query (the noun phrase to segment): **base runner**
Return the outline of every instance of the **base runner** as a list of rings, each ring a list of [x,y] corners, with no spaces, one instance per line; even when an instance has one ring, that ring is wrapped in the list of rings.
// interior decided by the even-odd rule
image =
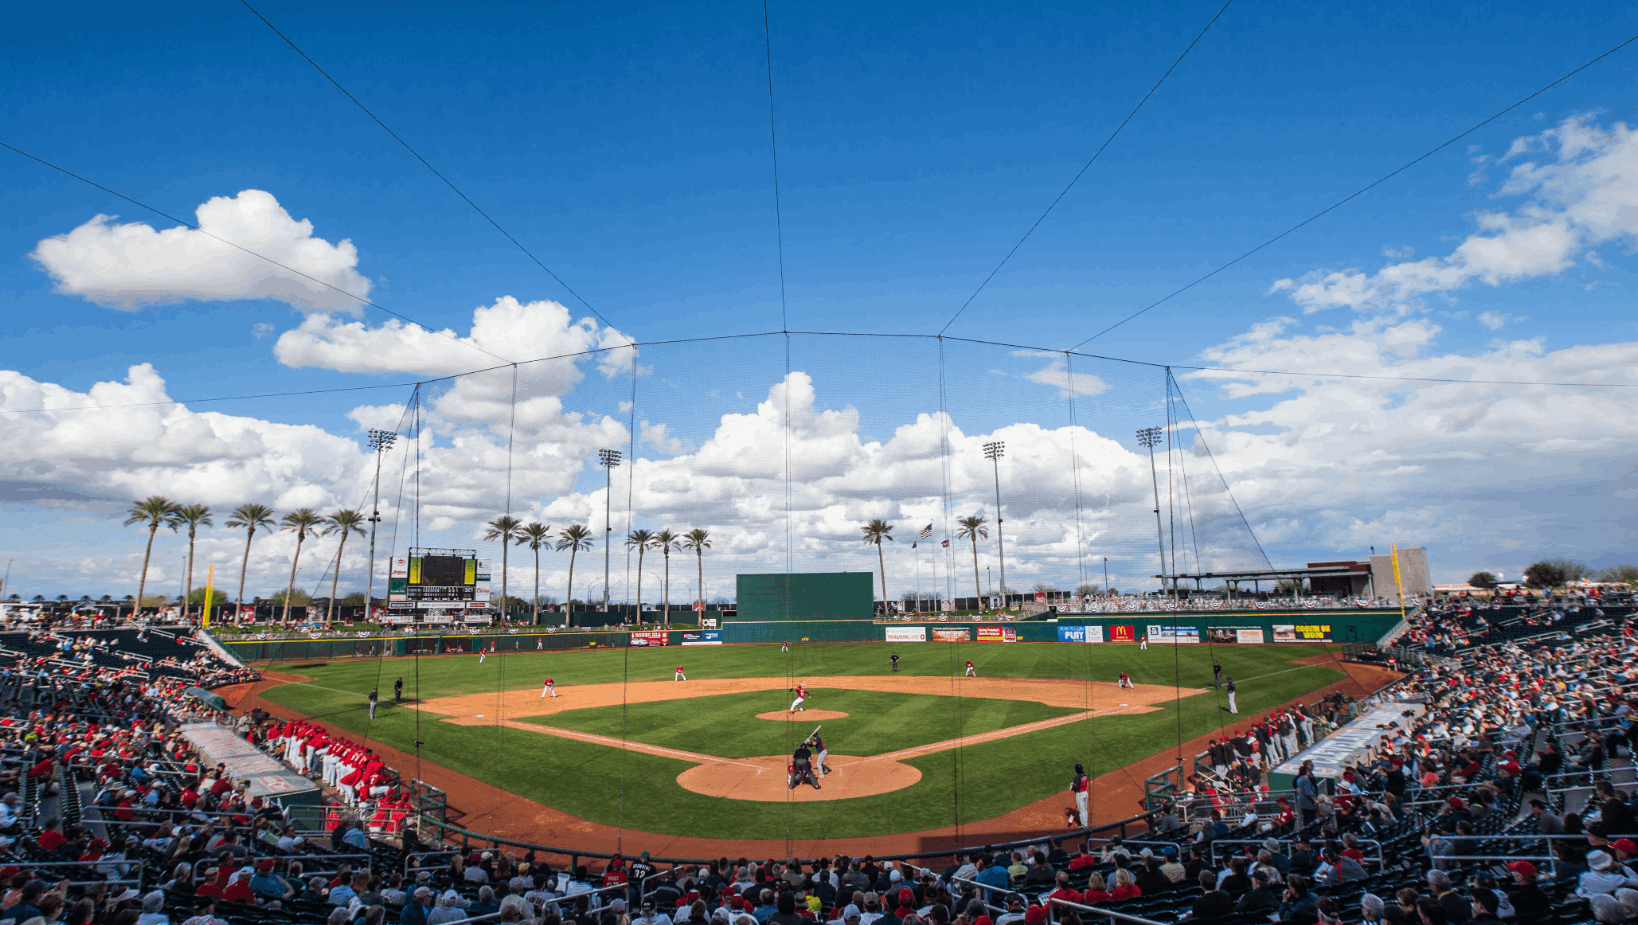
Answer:
[[[976,677],[976,671],[974,663],[970,660],[966,660],[965,677]]]
[[[542,700],[549,695],[554,698],[558,696],[555,693],[554,679],[548,676],[543,683],[543,689],[541,695]]]
[[[676,666],[674,677],[674,681],[686,681],[687,679],[682,665]]]
[[[803,705],[808,694],[804,685],[799,684],[796,688],[787,689],[797,694],[791,705],[788,712],[793,713],[800,711],[806,711]]]
[[[1074,768],[1074,775],[1071,786],[1081,827],[1088,825],[1088,795],[1090,782],[1089,777],[1085,774],[1081,763],[1075,763]]]

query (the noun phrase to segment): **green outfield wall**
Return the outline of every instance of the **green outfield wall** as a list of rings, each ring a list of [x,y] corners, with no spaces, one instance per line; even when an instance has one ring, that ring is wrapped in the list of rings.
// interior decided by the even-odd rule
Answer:
[[[870,621],[874,613],[874,574],[869,572],[840,572],[835,573],[761,574],[738,574],[737,579],[737,614],[732,621],[748,623],[812,621]]]

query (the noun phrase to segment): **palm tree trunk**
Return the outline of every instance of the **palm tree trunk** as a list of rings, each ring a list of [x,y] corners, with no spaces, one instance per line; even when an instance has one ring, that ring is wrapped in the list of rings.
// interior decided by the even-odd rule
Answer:
[[[533,608],[532,623],[538,626],[539,620],[539,601],[540,597],[539,588],[539,544],[533,546],[535,570],[533,597]]]
[[[980,612],[984,609],[983,604],[984,604],[981,585],[979,579],[978,562],[976,552],[976,534],[972,539],[974,568],[975,576],[975,595],[978,599]]]
[[[137,619],[141,612],[143,596],[145,592],[145,581],[150,562],[152,544],[159,524],[157,520],[150,526],[150,534],[147,542],[142,572],[139,578],[139,589],[133,615],[133,620]]]
[[[641,622],[642,615],[641,602],[642,567],[643,561],[643,549],[640,545],[638,549],[639,555],[638,571],[637,580],[637,606],[636,617],[638,622]]]
[[[507,538],[502,538],[503,550],[502,586],[501,603],[501,618],[504,622],[506,618],[507,600],[507,568],[509,548]]]
[[[296,575],[300,552],[305,538],[298,535],[298,544],[294,553],[282,618],[283,623],[288,623],[294,582]]]
[[[699,614],[703,614],[704,610],[703,605],[703,547],[696,547],[698,570],[698,594],[697,603],[699,606]]]
[[[664,623],[669,626],[669,549],[664,552],[665,563],[663,605]]]
[[[880,540],[876,544],[878,548],[879,563],[881,574],[883,609],[884,617],[889,613],[889,609],[885,579],[885,563]]]
[[[571,562],[568,577],[568,583],[566,592],[565,607],[565,628],[572,627],[572,587],[575,562],[577,554],[577,550],[571,549]]]
[[[334,622],[335,603],[339,579],[339,571],[347,537],[345,528],[342,533],[340,546],[338,548],[337,558],[332,583],[332,591],[327,608],[327,622]]]
[[[248,565],[248,558],[254,533],[254,527],[251,527],[247,534],[247,541],[242,559],[241,572],[236,600],[236,607],[242,608],[243,593]],[[239,622],[238,614],[235,614],[235,623]]]
[[[189,531],[189,543],[186,572],[184,599],[182,605],[182,615],[186,620],[191,604],[192,576],[194,560],[196,528],[190,524]]]

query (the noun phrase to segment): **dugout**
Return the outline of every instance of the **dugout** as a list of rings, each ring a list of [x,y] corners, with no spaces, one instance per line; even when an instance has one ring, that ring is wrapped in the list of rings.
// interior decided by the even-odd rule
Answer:
[[[871,621],[874,616],[874,572],[838,572],[837,573],[741,574],[737,575],[737,610],[730,622],[751,623],[827,621]]]

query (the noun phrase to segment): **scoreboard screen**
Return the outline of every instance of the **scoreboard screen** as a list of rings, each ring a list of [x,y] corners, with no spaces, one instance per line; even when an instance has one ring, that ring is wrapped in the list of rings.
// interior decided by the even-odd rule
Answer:
[[[435,586],[453,586],[470,585],[474,583],[474,576],[468,572],[468,560],[462,557],[452,556],[424,556],[419,559],[419,576],[411,575],[411,584]]]

